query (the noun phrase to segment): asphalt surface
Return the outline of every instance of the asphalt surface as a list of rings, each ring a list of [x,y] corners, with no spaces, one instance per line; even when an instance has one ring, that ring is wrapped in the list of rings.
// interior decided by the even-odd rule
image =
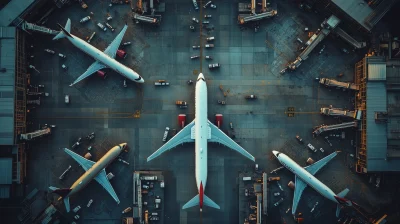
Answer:
[[[76,162],[62,151],[62,147],[71,147],[78,138],[95,131],[96,137],[92,143],[86,142],[74,151],[84,156],[88,146],[93,145],[93,160],[97,161],[109,149],[116,144],[128,142],[129,152],[121,155],[130,165],[116,161],[106,169],[116,175],[111,182],[121,202],[118,206],[100,185],[93,183],[77,195],[71,198],[71,208],[80,205],[84,208],[80,211],[82,223],[118,223],[121,219],[121,211],[132,204],[132,174],[134,170],[166,170],[165,207],[165,223],[199,223],[199,218],[204,223],[243,223],[238,217],[238,172],[252,169],[254,164],[228,148],[215,144],[209,144],[208,183],[204,193],[220,205],[221,209],[204,208],[202,214],[196,207],[182,211],[181,206],[197,194],[194,173],[194,144],[187,144],[180,146],[149,163],[145,159],[162,145],[162,136],[166,126],[178,129],[177,116],[181,113],[187,114],[187,123],[194,119],[194,85],[188,86],[185,81],[196,78],[201,70],[207,79],[209,108],[208,117],[213,122],[215,113],[222,113],[224,117],[223,130],[228,131],[229,122],[233,122],[237,141],[254,156],[260,168],[268,172],[281,165],[272,157],[271,150],[280,150],[304,166],[308,156],[317,160],[335,150],[343,150],[341,154],[318,173],[317,177],[336,193],[347,187],[351,190],[348,197],[368,207],[374,207],[391,202],[386,194],[376,194],[366,180],[357,175],[348,167],[355,164],[349,154],[355,154],[355,150],[350,144],[353,134],[352,130],[346,130],[346,140],[330,137],[333,147],[328,146],[321,137],[313,139],[311,133],[314,126],[339,122],[335,119],[323,117],[319,114],[320,107],[330,105],[352,109],[351,99],[355,93],[321,87],[314,79],[318,77],[335,77],[342,72],[342,80],[349,81],[353,79],[354,63],[362,58],[362,52],[343,54],[340,49],[347,44],[330,36],[323,42],[326,46],[323,54],[318,54],[319,46],[296,72],[280,75],[279,71],[299,54],[297,37],[306,40],[305,26],[314,32],[323,20],[316,15],[301,11],[290,1],[278,2],[278,16],[273,19],[262,21],[256,34],[252,28],[241,30],[237,24],[237,1],[216,1],[217,9],[206,9],[203,14],[212,14],[211,22],[216,28],[209,33],[203,31],[203,36],[215,36],[215,48],[204,50],[203,55],[213,55],[212,63],[221,63],[221,69],[210,71],[205,60],[201,69],[199,59],[191,60],[190,56],[199,54],[199,50],[192,49],[192,45],[204,45],[206,40],[200,40],[198,29],[194,33],[189,30],[192,17],[200,18],[189,0],[167,1],[160,28],[133,23],[129,17],[130,5],[115,5],[110,8],[106,1],[88,1],[89,9],[85,12],[76,4],[52,14],[45,25],[50,28],[57,29],[56,23],[64,24],[69,17],[72,21],[72,33],[83,39],[96,31],[92,45],[103,50],[113,40],[126,22],[129,27],[123,41],[131,41],[132,45],[124,47],[129,57],[120,61],[139,73],[145,80],[145,84],[138,84],[128,81],[128,88],[123,88],[123,77],[109,69],[107,79],[103,80],[95,75],[70,88],[70,83],[87,69],[94,60],[76,48],[66,40],[51,41],[52,37],[41,34],[32,34],[35,56],[34,65],[41,73],[31,72],[32,84],[44,84],[49,97],[42,97],[40,106],[32,110],[29,116],[33,123],[32,130],[45,123],[57,125],[52,135],[37,141],[32,145],[28,160],[28,190],[35,188],[46,190],[48,186],[69,187],[83,172]],[[311,189],[305,189],[299,207],[308,221],[314,223],[336,223],[335,212],[336,205],[327,200]],[[271,213],[271,221],[293,223],[293,219],[285,212],[291,205],[293,192],[286,187],[287,182],[295,178],[287,171],[282,171],[279,175],[286,194],[285,201]],[[312,153],[294,140],[297,134],[318,148],[324,147],[325,152]],[[105,21],[107,10],[114,17],[109,23],[116,28],[115,32],[101,30],[94,24]],[[66,59],[43,52],[46,47],[67,55]],[[57,196],[48,193],[48,202],[54,202],[61,211],[65,211],[62,204],[57,203]],[[167,80],[171,85],[166,87],[155,87],[153,82],[159,79]],[[176,99],[189,102],[188,109],[178,109],[175,104]],[[62,182],[57,178],[69,165],[74,167]],[[225,99],[219,85],[228,92],[225,106],[217,105],[217,100]],[[94,12],[92,21],[84,24],[78,22],[90,12]],[[250,102],[243,98],[248,94],[256,94],[258,99]],[[285,113],[289,107],[295,107],[295,117],[290,117]],[[89,199],[95,199],[90,208],[84,207]],[[317,200],[319,204],[314,213],[309,212]],[[66,94],[70,95],[70,103],[65,105],[64,98]],[[69,67],[66,71],[61,68],[62,63]]]

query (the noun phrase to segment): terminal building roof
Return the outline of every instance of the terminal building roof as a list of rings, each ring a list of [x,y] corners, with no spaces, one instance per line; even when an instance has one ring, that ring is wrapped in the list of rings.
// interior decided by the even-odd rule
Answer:
[[[14,145],[14,110],[15,88],[15,61],[16,43],[15,36],[16,32],[15,27],[0,27],[0,68],[5,70],[0,71],[0,122],[1,126],[0,131],[0,145]]]

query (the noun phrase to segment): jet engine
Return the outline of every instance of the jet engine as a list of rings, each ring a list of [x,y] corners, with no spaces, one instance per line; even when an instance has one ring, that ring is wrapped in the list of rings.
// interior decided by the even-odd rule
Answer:
[[[119,49],[118,51],[117,49],[117,53],[118,57],[123,58],[121,59],[125,59],[127,55],[127,53],[123,50]]]
[[[98,69],[97,74],[98,76],[103,78],[104,80],[106,77],[106,72],[99,70]]]

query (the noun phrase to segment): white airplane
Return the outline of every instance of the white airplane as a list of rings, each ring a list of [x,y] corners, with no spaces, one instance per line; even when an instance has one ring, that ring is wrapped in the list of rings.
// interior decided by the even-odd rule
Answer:
[[[216,126],[207,119],[207,85],[204,76],[200,73],[197,79],[195,94],[195,119],[161,147],[146,159],[148,162],[159,156],[166,151],[183,143],[191,142],[195,142],[195,172],[198,194],[184,205],[182,209],[189,208],[198,205],[200,206],[200,211],[202,211],[203,204],[220,210],[221,207],[204,194],[207,180],[207,142],[218,142],[236,151],[251,160],[255,161],[254,157],[230,138]]]
[[[63,188],[61,189],[51,186],[48,188],[54,193],[60,195],[60,199],[63,199],[66,210],[69,213],[70,209],[69,197],[75,194],[80,191],[84,188],[94,179],[107,191],[118,204],[121,203],[119,199],[107,177],[105,169],[113,160],[117,158],[124,148],[126,147],[127,143],[122,143],[110,149],[98,162],[94,162],[83,157],[70,150],[65,148],[64,151],[80,164],[80,165],[86,172],[79,178],[78,178],[70,188]]]
[[[323,196],[328,199],[338,204],[336,212],[336,216],[340,216],[339,215],[342,205],[352,206],[353,202],[349,200],[344,198],[350,190],[345,188],[341,193],[336,194],[328,187],[316,178],[314,176],[318,171],[332,159],[337,155],[337,151],[312,164],[303,168],[290,158],[286,155],[277,151],[272,151],[273,153],[281,164],[295,174],[295,187],[293,200],[292,211],[292,215],[295,215],[296,210],[302,194],[307,185],[311,187]]]
[[[120,63],[114,59],[118,52],[126,55],[126,53],[118,49],[120,45],[124,35],[128,27],[129,26],[125,25],[121,32],[117,36],[110,45],[106,48],[104,52],[101,51],[89,44],[85,41],[75,36],[70,33],[71,27],[71,21],[72,20],[68,19],[64,29],[60,24],[57,25],[61,28],[61,32],[52,39],[55,40],[63,38],[67,38],[71,43],[84,52],[92,57],[96,60],[86,71],[73,82],[70,86],[72,86],[96,72],[102,76],[106,74],[100,70],[104,68],[110,68],[117,72],[123,76],[133,81],[140,83],[144,83],[143,78],[137,73],[131,69]]]

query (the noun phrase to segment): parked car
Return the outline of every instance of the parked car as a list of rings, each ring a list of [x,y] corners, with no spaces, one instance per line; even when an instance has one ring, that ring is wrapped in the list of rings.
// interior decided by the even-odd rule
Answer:
[[[149,186],[147,185],[142,185],[142,188],[147,189],[149,189]]]
[[[211,3],[210,7],[216,9],[218,7],[216,5],[212,4]]]
[[[87,16],[85,17],[80,20],[80,23],[84,23],[90,20],[92,18],[89,16]]]
[[[81,206],[78,206],[74,208],[73,211],[74,213],[78,212],[81,208]]]
[[[93,202],[93,199],[90,199],[87,205],[87,207],[90,207]]]
[[[197,45],[193,45],[192,48],[195,49],[199,49],[201,47],[199,45],[195,46]]]
[[[219,68],[220,66],[220,64],[219,63],[215,63],[213,64],[209,64],[209,69]]]
[[[245,99],[257,99],[257,96],[252,94],[253,95],[247,95],[246,94]]]
[[[199,58],[199,55],[195,55],[190,57],[192,58],[190,59],[195,59]]]
[[[201,22],[204,24],[209,24],[210,22],[211,21],[205,20]]]
[[[213,37],[207,37],[206,40],[209,41],[214,41],[215,39],[215,37],[211,36]]]
[[[62,68],[65,70],[69,69],[68,68],[65,64],[62,64]]]
[[[208,48],[213,48],[214,46],[214,44],[206,44],[205,47]]]
[[[59,53],[58,56],[62,58],[66,58],[66,55]]]
[[[213,59],[212,56],[205,56],[205,59],[208,60],[212,60]]]
[[[209,15],[204,15],[204,18],[212,18],[212,15],[208,14]]]
[[[75,220],[77,220],[81,217],[78,215],[76,215],[74,216]]]
[[[107,31],[107,29],[103,24],[99,23],[96,25],[104,31]]]
[[[131,44],[131,42],[125,42],[121,44],[124,46],[126,46]]]
[[[199,20],[197,18],[193,17],[192,20],[192,22],[199,23]]]
[[[298,135],[296,135],[296,139],[301,143],[303,143],[303,142],[302,138]]]
[[[170,128],[168,127],[166,127],[163,137],[162,141],[165,142],[167,139]]]
[[[68,104],[70,103],[70,99],[69,95],[65,95],[65,103]]]
[[[48,49],[44,49],[44,51],[50,53],[50,54],[54,54],[56,53],[52,50]]]
[[[307,143],[307,147],[312,151],[315,152],[318,150],[310,143],[308,145]]]

